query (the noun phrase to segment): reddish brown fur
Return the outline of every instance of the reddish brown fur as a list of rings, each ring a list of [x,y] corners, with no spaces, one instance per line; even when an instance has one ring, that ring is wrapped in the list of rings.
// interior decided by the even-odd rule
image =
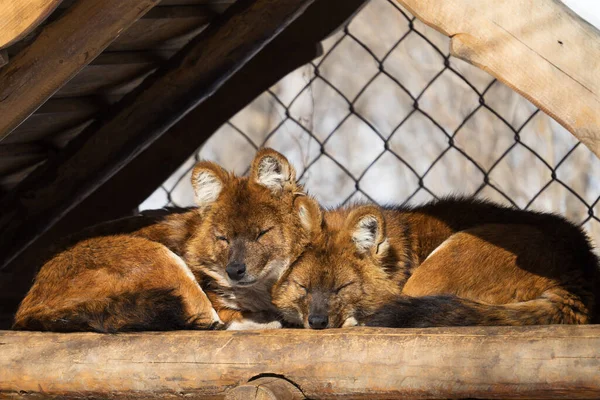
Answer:
[[[579,229],[562,219],[553,215],[525,212],[467,199],[449,199],[413,209],[403,208],[380,209],[372,206],[361,206],[326,212],[323,226],[314,223],[314,238],[310,247],[274,288],[273,300],[290,322],[309,327],[309,314],[317,312],[326,313],[329,328],[355,323],[353,318],[371,325],[403,326],[482,325],[515,325],[561,323],[589,323],[597,312],[595,296],[598,292],[598,263],[585,236]],[[361,252],[352,237],[360,220],[366,217],[378,223],[371,226],[373,235],[372,245]]]
[[[163,323],[167,327],[192,328],[210,328],[216,323],[210,302],[196,281],[188,275],[176,260],[177,256],[161,244],[141,238],[124,235],[119,235],[86,240],[50,260],[40,271],[32,287],[20,306],[15,318],[14,328],[62,331],[90,330],[104,332],[134,330],[138,327],[160,330]],[[171,294],[171,299],[158,296],[170,306],[158,315],[151,314],[153,310],[162,308],[157,299],[148,298],[135,302],[135,310],[124,311],[120,306],[115,306],[118,312],[112,313],[106,311],[121,299],[130,299],[131,295],[145,293]]]
[[[165,216],[154,223],[125,235],[98,237],[85,240],[59,253],[42,267],[31,290],[21,304],[15,319],[15,329],[115,331],[137,329],[167,329],[181,327],[205,328],[213,326],[216,317],[205,292],[209,295],[224,322],[247,317],[248,313],[275,312],[270,300],[270,288],[308,242],[308,236],[300,221],[296,207],[302,203],[302,188],[296,184],[294,170],[283,156],[269,148],[257,152],[249,178],[236,177],[213,163],[201,162],[195,167],[192,182],[195,188],[198,208]],[[241,281],[235,282],[228,278],[225,269],[232,259],[247,265],[247,273]],[[181,256],[195,277],[187,276],[171,255]],[[155,315],[157,310],[162,310],[159,316]]]
[[[244,312],[277,312],[271,303],[270,292],[272,286],[303,250],[308,241],[308,236],[300,221],[296,208],[304,196],[300,187],[295,182],[295,173],[284,158],[276,152],[262,153],[262,157],[276,157],[287,171],[288,177],[282,188],[274,192],[263,185],[256,183],[259,179],[257,161],[253,164],[249,178],[239,178],[220,170],[219,177],[225,183],[223,191],[207,213],[205,223],[195,229],[186,244],[184,257],[190,267],[201,279],[204,290],[217,293],[215,307],[222,317],[228,320],[234,315],[229,310],[238,310]],[[239,282],[232,282],[225,271],[228,264],[236,259],[243,260],[247,269],[247,275]],[[205,167],[200,165],[197,170]]]

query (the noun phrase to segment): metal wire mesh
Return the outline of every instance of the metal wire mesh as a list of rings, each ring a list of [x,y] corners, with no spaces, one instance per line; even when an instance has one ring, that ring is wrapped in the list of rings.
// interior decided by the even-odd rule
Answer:
[[[300,180],[326,205],[343,204],[356,200],[403,204],[420,202],[454,192],[486,197],[524,209],[536,208],[559,212],[588,229],[594,238],[600,236],[599,212],[600,188],[596,172],[600,172],[600,163],[591,152],[542,112],[490,76],[449,56],[447,38],[422,24],[392,0],[374,0],[349,25],[325,42],[323,55],[270,89],[224,126],[140,207],[153,208],[168,205],[186,206],[192,203],[192,194],[177,189],[189,186],[189,173],[194,163],[201,158],[212,159],[239,173],[246,171],[255,149],[267,145],[283,152],[298,167]],[[435,93],[445,92],[441,99]]]

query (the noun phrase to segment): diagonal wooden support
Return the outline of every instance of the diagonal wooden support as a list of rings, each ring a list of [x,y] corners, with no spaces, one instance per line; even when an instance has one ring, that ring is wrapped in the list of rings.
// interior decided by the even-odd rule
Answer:
[[[0,70],[0,141],[10,133],[59,89],[95,58],[126,29],[157,4],[160,0],[87,0],[77,2],[58,20],[46,26],[35,40],[28,47],[17,54],[8,65]],[[55,7],[60,2],[54,1],[45,1],[45,7],[52,5]]]
[[[93,124],[78,136],[57,158],[50,160],[27,178],[0,203],[3,214],[0,220],[0,269],[4,266],[73,207],[92,192],[149,145],[194,107],[208,98],[263,47],[304,11],[313,0],[240,0],[141,85],[117,104],[111,114]]]
[[[481,2],[469,0],[397,0],[423,22],[451,38],[451,54],[484,70],[500,80],[532,102],[562,125],[600,158],[600,31],[582,19],[558,0],[512,0]]]

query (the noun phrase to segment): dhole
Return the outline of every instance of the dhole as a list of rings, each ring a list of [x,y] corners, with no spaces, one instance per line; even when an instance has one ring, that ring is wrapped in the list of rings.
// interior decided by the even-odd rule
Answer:
[[[171,213],[142,228],[126,234],[90,238],[82,241],[55,256],[43,265],[15,317],[14,329],[66,331],[93,331],[108,332],[134,330],[159,330],[183,328],[204,329],[218,326],[222,323],[215,311],[233,328],[244,328],[243,318],[265,322],[276,321],[275,310],[270,300],[270,288],[301,252],[308,240],[308,236],[300,221],[296,207],[303,202],[302,188],[296,183],[294,170],[282,155],[270,149],[263,149],[258,152],[252,164],[249,177],[236,177],[212,162],[200,162],[194,168],[192,178],[197,208]]]
[[[599,278],[598,261],[585,234],[577,227],[555,215],[522,211],[472,199],[450,198],[415,208],[396,207],[382,208],[369,205],[350,207],[322,213],[315,203],[310,209],[311,244],[273,289],[273,302],[281,311],[285,319],[294,324],[317,329],[361,324],[392,327],[412,327],[485,325],[576,324],[589,323],[597,320],[598,308],[597,301]]]

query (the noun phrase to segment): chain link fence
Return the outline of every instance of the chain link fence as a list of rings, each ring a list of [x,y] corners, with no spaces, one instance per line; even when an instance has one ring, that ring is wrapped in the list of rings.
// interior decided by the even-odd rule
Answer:
[[[416,204],[450,194],[476,195],[521,208],[556,212],[585,227],[596,243],[600,237],[600,181],[600,160],[561,126],[522,97],[484,72],[449,55],[449,39],[423,24],[392,0],[372,0],[345,28],[325,41],[323,55],[290,74],[260,96],[221,128],[141,206],[142,210],[170,205],[187,206],[194,203],[189,181],[192,166],[200,159],[213,160],[241,175],[245,173],[256,149],[262,146],[272,147],[286,155],[294,165],[302,182],[327,207],[355,201],[370,201],[380,204]]]

